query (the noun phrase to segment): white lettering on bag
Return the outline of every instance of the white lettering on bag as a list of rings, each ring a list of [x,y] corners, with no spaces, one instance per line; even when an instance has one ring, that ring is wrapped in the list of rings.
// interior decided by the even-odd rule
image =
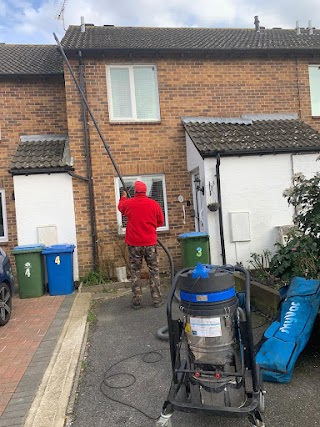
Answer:
[[[286,313],[284,317],[284,323],[283,325],[279,330],[284,333],[289,334],[291,327],[294,323],[297,323],[297,318],[296,320],[297,313],[299,309],[300,305],[300,303],[291,302],[290,308],[289,309]]]

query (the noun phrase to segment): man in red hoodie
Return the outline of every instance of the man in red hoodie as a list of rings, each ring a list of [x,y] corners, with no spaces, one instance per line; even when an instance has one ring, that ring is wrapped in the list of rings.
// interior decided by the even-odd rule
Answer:
[[[146,184],[137,180],[134,184],[135,193],[133,198],[128,198],[125,190],[120,200],[118,206],[119,211],[127,218],[125,241],[128,245],[128,249],[131,273],[132,289],[133,296],[132,301],[133,308],[141,308],[142,293],[140,277],[141,273],[143,258],[145,260],[150,272],[150,290],[154,306],[159,308],[162,304],[160,287],[157,246],[157,234],[156,229],[164,224],[164,218],[162,210],[159,204],[154,200],[146,196],[147,189]]]

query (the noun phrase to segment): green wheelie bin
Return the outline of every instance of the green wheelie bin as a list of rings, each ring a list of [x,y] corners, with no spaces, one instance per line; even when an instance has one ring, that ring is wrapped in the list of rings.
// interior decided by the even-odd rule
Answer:
[[[45,292],[45,276],[44,259],[42,253],[45,245],[35,244],[28,245],[15,246],[11,253],[15,256],[19,294],[20,298],[31,298],[43,296]]]
[[[206,232],[189,232],[178,235],[178,240],[180,243],[182,259],[182,267],[186,268],[189,267],[194,267],[200,262],[203,264],[210,264],[209,236]]]

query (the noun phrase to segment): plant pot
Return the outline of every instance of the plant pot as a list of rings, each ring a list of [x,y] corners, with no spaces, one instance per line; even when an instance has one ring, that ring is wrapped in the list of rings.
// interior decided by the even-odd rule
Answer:
[[[211,203],[207,205],[207,206],[209,210],[209,211],[213,212],[218,210],[220,206],[220,204],[216,202],[215,203]]]

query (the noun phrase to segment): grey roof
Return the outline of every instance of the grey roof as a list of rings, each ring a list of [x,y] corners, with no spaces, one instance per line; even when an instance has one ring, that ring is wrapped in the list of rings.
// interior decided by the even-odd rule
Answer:
[[[320,50],[320,30],[314,29],[311,36],[307,29],[301,29],[301,34],[297,35],[295,29],[261,29],[260,33],[254,29],[196,28],[127,27],[97,26],[86,24],[84,33],[80,31],[80,26],[69,26],[62,41],[64,49],[113,50],[125,49],[134,50],[162,50],[177,51],[200,50],[208,51],[253,50],[316,50]]]
[[[202,157],[207,157],[221,155],[238,155],[271,154],[289,152],[320,151],[320,134],[310,126],[300,120],[289,118],[275,119],[272,117],[262,116],[257,120],[251,120],[245,119],[242,123],[240,118],[237,123],[227,118],[207,118],[205,121],[200,118],[183,118],[182,123],[187,133],[198,150]]]
[[[63,73],[63,61],[55,45],[14,45],[0,44],[0,75],[55,75]]]
[[[22,137],[10,165],[10,172],[13,174],[19,174],[49,172],[62,172],[68,170],[72,170],[69,145],[67,136],[49,135],[37,135],[39,136]]]

